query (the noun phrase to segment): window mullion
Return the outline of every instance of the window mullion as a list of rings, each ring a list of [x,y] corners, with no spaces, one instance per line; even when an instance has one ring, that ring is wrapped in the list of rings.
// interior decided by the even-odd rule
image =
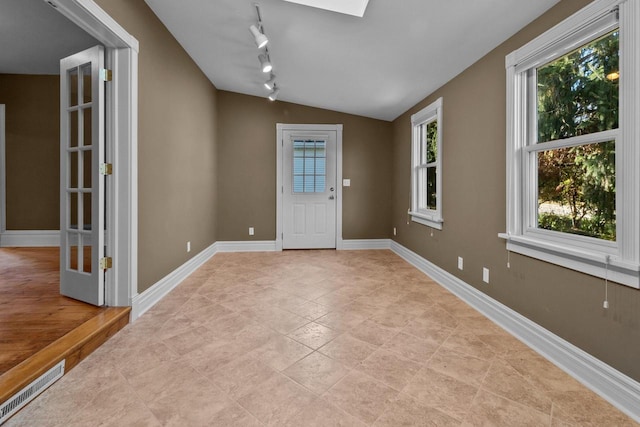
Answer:
[[[617,140],[620,133],[619,129],[613,129],[605,131],[577,136],[564,139],[527,145],[524,149],[525,151],[530,152],[553,150],[563,148],[575,147],[585,145]]]

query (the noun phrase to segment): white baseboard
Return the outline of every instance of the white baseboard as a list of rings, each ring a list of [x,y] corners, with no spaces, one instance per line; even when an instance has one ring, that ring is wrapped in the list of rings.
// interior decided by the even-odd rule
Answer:
[[[218,252],[267,252],[276,251],[276,241],[217,241],[218,248]]]
[[[263,252],[278,251],[276,241],[218,241],[218,252]],[[341,241],[340,250],[363,250],[386,249],[390,249],[390,239],[351,239]]]
[[[130,317],[130,322],[134,321],[160,301],[165,296],[191,274],[195,271],[218,252],[218,243],[214,243],[169,274],[146,290],[140,294],[138,294],[132,298],[132,307]]]
[[[377,250],[390,249],[391,239],[348,239],[342,241],[341,250]]]
[[[60,247],[60,231],[56,230],[7,230],[0,233],[0,247]]]
[[[403,246],[392,240],[389,248],[394,252],[490,319],[586,386],[595,392],[636,421],[640,423],[640,383],[622,373],[497,301]]]

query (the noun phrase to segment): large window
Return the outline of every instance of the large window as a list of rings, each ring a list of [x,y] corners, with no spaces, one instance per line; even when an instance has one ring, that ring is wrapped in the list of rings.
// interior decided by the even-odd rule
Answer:
[[[584,9],[507,57],[508,94],[507,98],[508,132],[507,136],[508,200],[506,237],[508,249],[638,288],[640,259],[638,174],[640,149],[638,115],[640,109],[638,57],[639,40],[637,28],[640,15],[638,2],[619,0],[596,0]]]
[[[413,221],[442,230],[441,197],[441,181],[442,173],[441,169],[442,121],[442,97],[411,117],[412,127],[412,205],[410,213]]]

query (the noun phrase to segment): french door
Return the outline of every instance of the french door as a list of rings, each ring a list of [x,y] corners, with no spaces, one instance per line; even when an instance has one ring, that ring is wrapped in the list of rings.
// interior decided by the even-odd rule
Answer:
[[[283,135],[283,169],[283,196],[282,200],[283,224],[283,249],[336,248],[336,182],[337,178],[336,163],[337,152],[336,131],[294,131],[284,130]]]
[[[104,253],[105,208],[104,204],[105,188],[104,176],[99,172],[104,160],[104,84],[100,75],[104,67],[104,48],[99,45],[60,60],[61,113],[61,133],[60,223],[61,240],[60,255],[60,284],[61,294],[96,305],[104,305],[104,271],[101,265]]]

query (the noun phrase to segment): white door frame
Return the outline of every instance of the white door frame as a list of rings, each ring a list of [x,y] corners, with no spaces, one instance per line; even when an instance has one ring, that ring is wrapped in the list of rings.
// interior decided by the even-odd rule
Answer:
[[[108,251],[107,255],[113,257],[113,269],[106,275],[105,288],[105,303],[109,306],[131,306],[132,299],[137,293],[138,190],[137,185],[138,101],[138,41],[132,36],[92,0],[47,0],[53,7],[105,46],[107,67],[113,71],[113,80],[105,86],[106,101],[106,119],[107,161],[113,163],[113,175],[107,180],[106,197],[107,205],[106,220],[108,225],[105,240]]]
[[[282,161],[283,151],[283,133],[286,131],[336,131],[336,172],[337,176],[336,183],[336,250],[343,249],[342,228],[342,142],[343,124],[330,125],[322,124],[287,124],[277,123],[276,127],[277,133],[276,146],[277,150],[276,161],[277,165],[276,184],[276,251],[282,251],[283,241],[283,199],[282,195],[283,191],[283,165]]]

